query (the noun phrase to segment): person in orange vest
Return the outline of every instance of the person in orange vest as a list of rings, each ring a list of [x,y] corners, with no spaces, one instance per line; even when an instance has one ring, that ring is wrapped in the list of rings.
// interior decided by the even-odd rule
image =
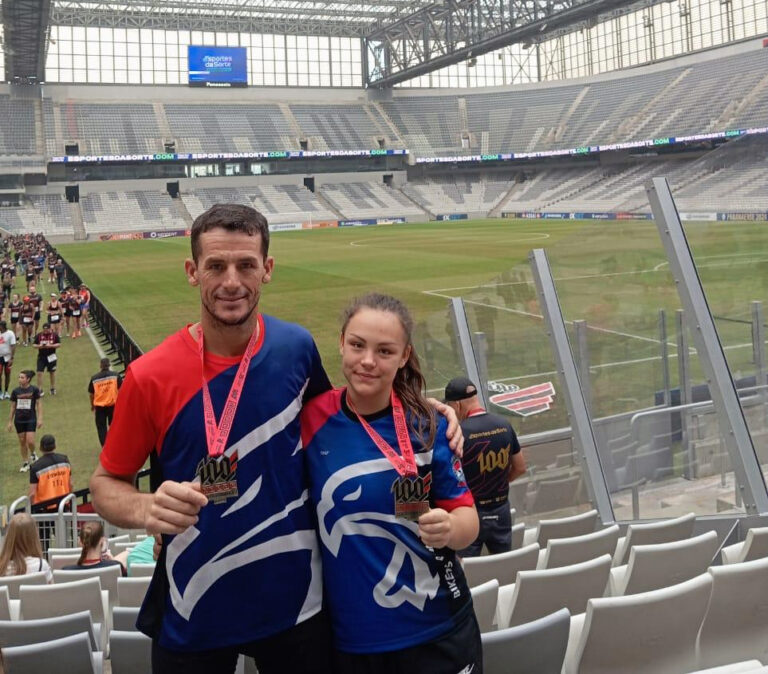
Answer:
[[[119,389],[122,384],[122,376],[110,369],[110,362],[108,358],[102,358],[100,362],[100,371],[91,378],[88,388],[91,404],[100,443],[102,447],[104,446],[108,429],[112,422],[114,411]]]
[[[33,504],[65,496],[73,491],[73,487],[71,475],[71,465],[67,456],[55,452],[56,442],[53,435],[47,434],[41,438],[40,445],[41,456],[30,466],[30,480],[29,497]],[[50,507],[51,511],[56,508],[56,503]]]

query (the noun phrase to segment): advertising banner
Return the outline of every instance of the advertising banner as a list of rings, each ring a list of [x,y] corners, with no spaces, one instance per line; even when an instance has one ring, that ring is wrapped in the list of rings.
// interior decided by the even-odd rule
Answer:
[[[379,225],[404,224],[407,220],[403,217],[391,217],[387,218],[376,218],[376,224]]]
[[[290,231],[299,230],[303,229],[303,223],[300,222],[296,223],[288,223],[270,224],[268,227],[270,232],[286,231]]]
[[[141,232],[123,232],[119,233],[107,233],[99,235],[99,240],[104,241],[129,240],[140,240],[144,238],[143,233]]]
[[[464,213],[453,213],[451,214],[445,214],[437,215],[437,220],[440,221],[465,220],[468,219],[468,214]]]
[[[763,222],[768,221],[768,213],[764,212],[744,212],[740,213],[717,213],[717,221],[742,221]]]
[[[709,212],[710,213],[700,212],[680,212],[679,215],[681,220],[686,221],[716,221],[718,218],[718,214]]]
[[[190,236],[190,230],[186,229],[180,230],[152,231],[142,233],[142,238],[147,239],[161,239],[179,237]]]
[[[338,220],[318,220],[320,221],[304,222],[302,224],[302,229],[332,228],[338,227]]]
[[[341,220],[337,223],[339,227],[353,227],[366,226],[377,225],[377,219],[359,219],[357,220]]]

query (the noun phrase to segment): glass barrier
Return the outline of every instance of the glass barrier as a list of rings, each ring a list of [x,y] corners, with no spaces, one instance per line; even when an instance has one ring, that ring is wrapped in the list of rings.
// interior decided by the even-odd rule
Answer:
[[[532,525],[540,520],[569,516],[592,509],[578,456],[572,445],[566,406],[529,266],[521,264],[504,272],[481,287],[464,291],[463,297],[472,334],[474,350],[479,354],[489,396],[489,410],[506,417],[520,437],[528,473],[509,484],[510,504],[516,509],[516,521]]]
[[[743,512],[743,506],[735,496],[735,483],[726,448],[717,431],[711,406],[680,407],[681,363],[683,372],[683,402],[692,401],[686,392],[703,384],[704,378],[689,336],[687,354],[678,352],[677,313],[681,305],[654,222],[620,221],[586,225],[569,241],[561,241],[547,250],[564,318],[567,322],[571,348],[575,355],[586,354],[589,374],[583,375],[582,386],[587,395],[601,463],[617,520],[663,518],[693,512],[699,515]],[[666,329],[666,355],[660,329],[660,310],[664,310]],[[583,329],[576,331],[575,321],[585,321]]]
[[[765,222],[684,222],[684,227],[710,309],[715,319],[718,334],[725,351],[727,361],[738,390],[742,407],[756,453],[764,474],[768,476],[768,381],[766,377],[766,337],[768,330],[768,229]]]

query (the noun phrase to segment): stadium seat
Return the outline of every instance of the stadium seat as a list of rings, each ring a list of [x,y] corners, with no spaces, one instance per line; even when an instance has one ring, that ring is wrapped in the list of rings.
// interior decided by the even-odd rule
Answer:
[[[768,527],[750,528],[744,541],[722,548],[721,552],[723,564],[729,564],[750,561],[764,557],[768,557]]]
[[[90,611],[93,623],[101,625],[101,637],[100,650],[106,650],[109,627],[107,621],[109,617],[108,607],[109,603],[107,590],[102,590],[99,578],[88,578],[83,580],[47,585],[21,586],[20,591],[20,616],[23,620],[53,617],[75,613],[85,610]]]
[[[524,541],[524,545],[536,542],[541,548],[545,547],[550,539],[568,538],[588,534],[595,531],[598,519],[598,510],[591,510],[574,516],[540,521],[536,527],[526,530]]]
[[[544,570],[519,571],[515,584],[500,587],[497,612],[497,623],[500,628],[512,627],[532,621],[564,608],[574,615],[584,613],[588,599],[603,596],[611,566],[611,557],[607,554],[598,558],[577,564]]]
[[[569,631],[570,615],[566,608],[552,614],[531,622],[514,627],[487,633],[481,635],[483,650],[483,671],[487,674],[551,674],[560,674],[566,651]]]
[[[130,564],[129,573],[130,577],[140,577],[153,576],[156,565],[154,563],[150,564],[140,563],[134,563]]]
[[[696,660],[695,647],[697,634],[707,608],[713,581],[709,574],[702,575],[680,584],[640,594],[592,599],[588,600],[586,613],[572,617],[570,633],[563,674],[605,674],[609,672],[620,672],[624,674],[659,674],[663,672],[689,672],[695,668]]]
[[[114,606],[112,609],[112,629],[120,631],[131,631],[136,630],[136,623],[140,608],[138,607],[130,607]]]
[[[756,660],[744,661],[716,667],[698,670],[689,674],[768,674],[768,667]]]
[[[708,572],[712,579],[712,591],[708,609],[699,633],[697,645],[697,666],[701,668],[723,665],[752,657],[768,665],[768,556],[754,561],[711,567]]]
[[[109,547],[111,554],[115,554],[120,551],[113,546],[120,543],[132,543],[131,538],[129,533],[124,533],[108,538],[107,543]]]
[[[695,521],[695,513],[689,513],[678,518],[643,524],[629,524],[626,536],[619,538],[613,561],[614,566],[619,566],[627,563],[630,549],[634,545],[643,545],[663,543],[690,538],[692,534]]]
[[[540,550],[537,569],[547,569],[574,564],[596,558],[604,554],[613,555],[619,536],[619,528],[617,524],[588,534],[566,538],[549,539],[545,550]]]
[[[512,526],[511,533],[511,550],[516,550],[520,549],[523,545],[524,534],[526,528],[525,523],[520,523]]]
[[[78,552],[77,553],[57,554],[49,555],[49,563],[52,569],[53,570],[62,569],[63,567],[77,564],[82,553]]]
[[[2,652],[4,660],[6,674],[37,674],[48,671],[58,671],[70,674],[101,674],[103,667],[103,658],[101,652],[92,652],[90,646],[90,637],[85,632],[49,641],[21,646],[3,648]]]
[[[118,578],[117,583],[118,605],[124,607],[140,607],[142,603],[147,590],[151,581],[151,577]]]
[[[112,670],[112,674],[145,674],[151,670],[151,661],[152,639],[137,631],[123,631],[113,630],[110,635],[110,658]]]
[[[115,604],[117,600],[117,583],[122,574],[122,568],[116,564],[107,567],[99,568],[86,568],[75,570],[54,570],[53,575],[54,583],[70,582],[86,578],[94,577],[100,579],[102,589],[109,593],[109,600],[110,606]]]
[[[49,547],[46,552],[49,560],[50,560],[52,555],[72,555],[76,554],[80,555],[82,551],[82,547],[69,547],[61,548]]]
[[[475,613],[481,633],[492,631],[495,627],[495,619],[497,604],[499,585],[498,581],[494,579],[470,589]]]
[[[46,572],[42,571],[29,574],[22,575],[0,576],[0,587],[4,586],[7,587],[10,599],[19,599],[19,588],[23,585],[41,585],[46,584]]]
[[[100,651],[100,627],[92,623],[90,611],[80,611],[80,612],[48,618],[25,620],[0,621],[0,643],[6,646],[19,646],[38,643],[76,634],[83,633],[89,634],[91,651]]]
[[[578,503],[577,494],[581,484],[581,474],[574,474],[566,477],[555,479],[543,479],[535,482],[535,490],[527,494],[526,512],[531,513],[551,512],[572,507]]]
[[[710,531],[698,536],[683,540],[651,545],[634,545],[631,549],[628,564],[611,569],[608,596],[618,596],[649,591],[676,584],[695,577],[706,572],[716,554],[718,546],[718,538],[715,531]]]
[[[517,550],[513,550],[509,552],[479,557],[464,558],[462,562],[466,579],[469,586],[474,587],[493,579],[497,580],[500,585],[506,585],[514,582],[518,571],[535,569],[538,558],[539,546],[535,543]]]
[[[9,597],[8,587],[0,586],[0,620],[4,620],[8,621],[13,620],[18,620],[19,616],[18,600],[12,602]]]

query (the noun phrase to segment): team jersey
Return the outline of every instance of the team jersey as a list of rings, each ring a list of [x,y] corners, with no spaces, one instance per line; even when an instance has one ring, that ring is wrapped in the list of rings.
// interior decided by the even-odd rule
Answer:
[[[299,413],[304,399],[331,388],[315,345],[306,329],[266,316],[259,316],[260,335],[228,437],[226,455],[235,464],[239,496],[219,504],[211,502],[200,511],[198,523],[177,536],[164,536],[163,552],[139,620],[142,629],[169,650],[194,651],[243,644],[281,632],[315,615],[321,608],[322,587],[318,547],[300,447]],[[100,458],[102,466],[113,475],[132,475],[141,468],[151,451],[156,453],[162,480],[195,481],[197,466],[207,455],[198,345],[186,327],[131,364],[117,400],[114,419]],[[216,419],[219,420],[241,359],[206,354],[206,375]]]
[[[30,484],[37,484],[35,499],[36,503],[67,495],[69,491],[71,472],[71,466],[67,455],[51,452],[42,454],[40,458],[30,466]],[[55,505],[50,509],[56,509]]]
[[[25,388],[18,387],[11,392],[11,402],[15,402],[16,406],[14,418],[14,422],[20,422],[36,421],[36,405],[37,401],[40,397],[40,391],[35,385],[30,385]]]
[[[330,391],[310,401],[302,413],[302,443],[307,454],[311,497],[316,509],[322,553],[325,594],[330,610],[336,646],[344,652],[369,653],[398,650],[430,641],[452,631],[473,607],[461,566],[451,549],[434,550],[421,544],[416,523],[395,517],[397,472],[368,436],[366,431],[346,405],[344,389]],[[449,510],[474,504],[466,485],[459,460],[453,456],[445,438],[446,422],[440,419],[433,449],[426,448],[412,431],[411,437],[420,477],[410,483],[429,495],[430,506]],[[391,410],[366,417],[374,429],[395,449],[397,442]]]
[[[516,435],[509,422],[503,417],[479,409],[472,412],[461,424],[464,440],[463,467],[471,491],[479,508],[497,506],[507,502],[509,487],[509,475],[512,467],[511,456],[520,452],[520,446]]]
[[[118,391],[122,384],[122,375],[109,370],[102,371],[92,376],[88,388],[88,392],[93,395],[93,405],[96,407],[110,407],[115,405],[117,399]]]
[[[50,356],[56,354],[56,345],[60,345],[60,338],[56,333],[52,332],[47,333],[41,332],[34,336],[33,342],[40,347],[38,350],[38,357],[42,359],[46,359]]]

